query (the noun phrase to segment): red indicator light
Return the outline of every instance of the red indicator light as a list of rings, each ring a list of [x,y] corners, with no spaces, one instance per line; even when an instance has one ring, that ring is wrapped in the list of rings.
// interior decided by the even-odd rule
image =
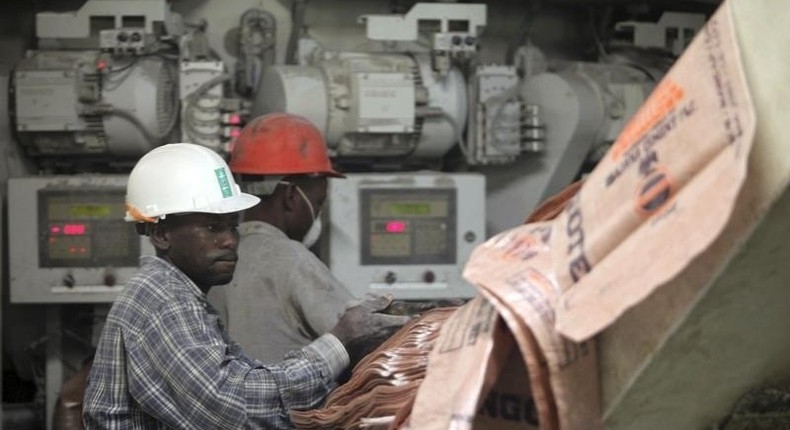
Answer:
[[[231,114],[228,119],[228,123],[231,124],[236,125],[241,123],[241,116],[238,114]]]
[[[401,233],[406,232],[407,227],[407,223],[403,221],[388,221],[385,228],[388,233]]]
[[[63,227],[63,234],[68,235],[84,235],[86,231],[85,224],[65,224]]]
[[[231,128],[230,133],[230,137],[234,138],[238,137],[241,133],[241,129],[237,127],[233,127],[235,128]]]
[[[56,235],[61,233],[61,229],[60,226],[51,226],[50,230],[51,232],[51,234]]]

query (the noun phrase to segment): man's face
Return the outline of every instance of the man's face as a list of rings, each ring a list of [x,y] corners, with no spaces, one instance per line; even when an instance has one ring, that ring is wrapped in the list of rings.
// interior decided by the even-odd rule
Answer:
[[[164,257],[172,263],[182,271],[206,293],[211,286],[226,284],[231,281],[234,273],[237,259],[239,213],[227,214],[190,213],[179,215],[170,215],[163,221],[166,246]]]

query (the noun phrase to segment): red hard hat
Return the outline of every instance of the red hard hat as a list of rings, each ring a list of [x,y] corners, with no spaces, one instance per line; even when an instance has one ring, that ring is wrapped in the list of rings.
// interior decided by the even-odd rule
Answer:
[[[274,175],[316,174],[341,178],[345,176],[332,168],[323,136],[317,128],[306,118],[291,113],[272,113],[255,118],[244,127],[232,146],[229,166],[232,172],[237,174]]]

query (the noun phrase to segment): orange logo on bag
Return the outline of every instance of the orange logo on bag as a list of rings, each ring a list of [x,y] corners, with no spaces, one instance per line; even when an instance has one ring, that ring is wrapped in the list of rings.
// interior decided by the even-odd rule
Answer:
[[[665,206],[670,201],[674,194],[674,184],[667,172],[663,169],[657,169],[647,175],[638,188],[635,197],[635,204],[637,212],[646,215],[651,215]]]
[[[654,90],[647,100],[626,125],[611,148],[610,153],[614,160],[618,160],[621,156],[649,131],[673,110],[684,99],[685,95],[684,89],[669,79],[664,79]]]

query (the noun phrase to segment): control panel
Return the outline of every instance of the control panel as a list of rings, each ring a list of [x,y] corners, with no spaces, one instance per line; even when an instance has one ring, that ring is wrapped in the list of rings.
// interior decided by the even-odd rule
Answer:
[[[390,293],[401,299],[469,298],[475,295],[475,289],[462,279],[461,272],[472,250],[484,240],[485,184],[483,175],[419,172],[411,173],[385,174],[381,173],[349,174],[347,179],[331,180],[328,203],[329,229],[327,237],[328,263],[333,274],[359,298],[367,292]]]
[[[13,303],[29,303],[112,302],[124,283],[136,271],[140,254],[154,254],[153,249],[146,237],[137,235],[132,224],[123,221],[126,177],[111,175],[89,176],[13,178],[9,180],[8,201],[9,240],[15,247],[15,252],[9,254],[10,298]]]

